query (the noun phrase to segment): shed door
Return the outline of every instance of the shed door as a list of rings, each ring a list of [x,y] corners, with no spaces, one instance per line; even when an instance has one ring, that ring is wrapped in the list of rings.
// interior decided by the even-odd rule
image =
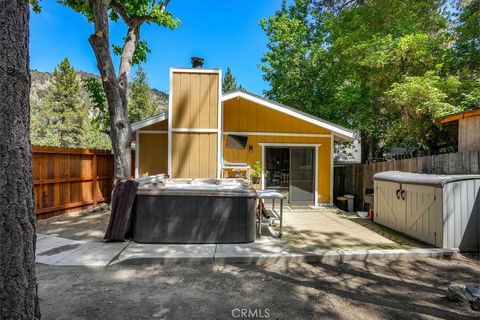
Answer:
[[[442,218],[441,199],[436,197],[436,190],[433,186],[410,185],[402,185],[405,191],[406,217],[404,232],[409,235],[418,239],[434,245],[440,246]]]
[[[382,181],[375,181],[375,199],[374,197],[375,205],[374,209],[375,211],[375,221],[378,223],[395,230],[402,231],[405,225],[405,202],[401,198],[397,198],[397,190],[401,189],[398,183]]]

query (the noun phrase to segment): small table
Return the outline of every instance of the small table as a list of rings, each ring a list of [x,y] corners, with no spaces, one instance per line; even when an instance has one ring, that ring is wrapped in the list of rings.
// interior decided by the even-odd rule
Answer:
[[[285,196],[279,192],[275,190],[257,190],[257,198],[259,202],[257,213],[257,223],[258,221],[257,236],[259,237],[261,236],[262,218],[262,207],[260,203],[268,199],[272,200],[272,210],[267,210],[270,216],[269,220],[280,220],[280,228],[279,232],[278,237],[282,237],[283,221],[283,201],[285,198]],[[275,200],[280,200],[280,212],[278,213],[275,209]]]
[[[250,166],[245,164],[245,165],[241,164],[235,165],[237,164],[226,164],[222,166],[221,175],[222,178],[228,178],[230,177],[229,172],[233,172],[234,174],[234,178],[241,178],[236,175],[241,172],[242,172],[246,173],[245,174],[241,176],[246,179],[250,179]]]

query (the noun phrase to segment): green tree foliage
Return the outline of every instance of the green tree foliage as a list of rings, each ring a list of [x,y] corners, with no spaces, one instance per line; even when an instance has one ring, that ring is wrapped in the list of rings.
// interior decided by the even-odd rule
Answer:
[[[78,74],[68,60],[64,59],[54,70],[54,74],[53,85],[48,90],[41,101],[32,105],[31,114],[31,124],[30,131],[33,144],[63,147],[77,148],[110,149],[111,147],[108,135],[102,133],[90,118],[90,102],[86,100],[83,95],[80,78]]]
[[[238,85],[235,77],[231,71],[231,70],[228,66],[222,82],[222,92],[224,93],[231,92],[237,90],[243,90],[243,87],[240,85]]]
[[[463,38],[470,46],[475,35],[474,24],[470,21],[474,11],[453,29],[444,2],[435,0],[399,0],[335,1],[295,0],[290,6],[284,1],[281,8],[270,18],[262,19],[260,23],[269,40],[261,65],[265,78],[272,86],[265,94],[269,97],[302,110],[359,130],[362,138],[363,160],[381,156],[381,147],[406,146],[428,153],[439,149],[434,143],[445,144],[441,130],[430,124],[436,115],[464,108],[468,99],[474,100],[477,92],[472,85],[466,86],[462,77],[451,67],[459,55],[452,47],[452,40]],[[420,123],[425,125],[424,139],[418,137],[418,130],[398,129],[416,127]],[[468,75],[477,74],[470,63],[461,69]],[[460,21],[473,2],[461,6],[459,13]],[[410,112],[419,107],[419,112]]]
[[[131,159],[130,146],[131,128],[128,117],[128,82],[132,66],[146,60],[149,49],[146,41],[140,38],[141,27],[145,24],[152,24],[173,29],[179,24],[179,20],[166,10],[170,0],[159,1],[153,0],[97,0],[93,1],[77,0],[56,0],[60,4],[70,8],[83,15],[93,26],[93,33],[89,36],[88,40],[94,52],[102,83],[107,100],[110,125],[110,135],[115,166],[114,183],[122,179],[128,179],[131,175]],[[121,20],[127,26],[127,33],[120,45],[111,45],[110,40],[110,21],[117,22]],[[112,53],[121,55],[118,71],[113,62]],[[30,0],[34,11],[40,11],[39,0]]]
[[[447,126],[433,122],[432,119],[455,113],[462,111],[461,107],[455,106],[449,103],[447,92],[455,90],[459,83],[455,78],[451,78],[446,81],[432,72],[428,72],[423,76],[405,77],[404,81],[393,84],[390,90],[386,92],[387,104],[390,108],[389,112],[396,117],[390,123],[389,133],[386,137],[387,144],[392,144],[402,140],[402,146],[437,153],[446,146],[445,151],[454,151],[448,148],[448,143],[451,136]]]
[[[74,69],[66,58],[54,69],[54,80],[52,89],[42,104],[33,106],[32,111],[32,126],[31,137],[34,144],[58,146],[63,147],[82,147],[82,133],[84,121],[87,117],[87,110],[80,97],[80,82]]]
[[[454,49],[455,58],[453,62],[458,71],[465,72],[465,76],[471,76],[479,79],[480,63],[480,0],[462,0],[457,2],[458,18],[455,22],[455,30],[454,34],[455,38]],[[467,72],[472,70],[477,72]]]
[[[83,143],[82,148],[96,149],[111,150],[111,143],[109,137],[109,135],[104,132],[100,131],[91,120],[90,118],[85,121],[83,136],[82,139]]]
[[[455,27],[453,35],[454,39],[454,43],[450,65],[452,72],[458,76],[462,82],[461,94],[455,102],[461,105],[465,109],[473,109],[480,108],[480,0],[461,0],[457,2],[457,19],[453,21]]]
[[[147,80],[147,76],[143,68],[139,66],[136,71],[131,83],[131,86],[129,92],[129,118],[131,122],[135,122],[155,115],[157,113],[157,109],[151,98],[150,88]]]
[[[93,116],[92,117],[91,123],[93,127],[100,131],[108,133],[109,132],[110,124],[108,113],[108,107],[106,101],[106,97],[102,86],[98,78],[92,76],[87,78],[83,79],[83,85],[87,92],[88,92],[91,104],[91,109],[90,111]]]
[[[150,87],[148,83],[146,71],[139,65],[130,84],[128,100],[129,104],[128,112],[130,121],[135,122],[155,115],[160,112],[159,107],[153,101]],[[92,121],[92,126],[103,132],[109,133],[110,123],[105,93],[100,81],[95,77],[89,77],[83,80],[85,88],[89,94],[92,105],[92,107],[90,111],[93,116]]]

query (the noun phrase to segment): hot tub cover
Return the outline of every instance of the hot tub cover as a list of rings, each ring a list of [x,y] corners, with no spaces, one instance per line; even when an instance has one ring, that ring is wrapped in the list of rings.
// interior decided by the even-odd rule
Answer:
[[[388,181],[406,184],[425,185],[436,187],[442,187],[446,184],[452,182],[464,180],[469,180],[480,179],[480,175],[442,175],[426,174],[405,172],[395,171],[387,171],[374,174],[373,179],[383,181]]]
[[[256,197],[256,191],[249,184],[247,180],[241,179],[160,179],[139,186],[137,193],[137,195],[164,195],[187,196],[206,196],[229,197]]]

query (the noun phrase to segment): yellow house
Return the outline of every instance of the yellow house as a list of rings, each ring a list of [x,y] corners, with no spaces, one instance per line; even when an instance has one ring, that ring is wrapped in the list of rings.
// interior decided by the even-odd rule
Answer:
[[[244,91],[238,91],[221,94],[221,70],[217,69],[187,68],[170,68],[170,88],[168,112],[132,124],[133,138],[135,142],[135,177],[164,173],[173,178],[221,178],[225,168],[251,168],[258,162],[262,165],[261,189],[271,188],[279,190],[287,194],[290,203],[305,203],[315,205],[332,203],[333,191],[333,158],[335,141],[351,141],[354,135],[352,131],[295,109]]]

